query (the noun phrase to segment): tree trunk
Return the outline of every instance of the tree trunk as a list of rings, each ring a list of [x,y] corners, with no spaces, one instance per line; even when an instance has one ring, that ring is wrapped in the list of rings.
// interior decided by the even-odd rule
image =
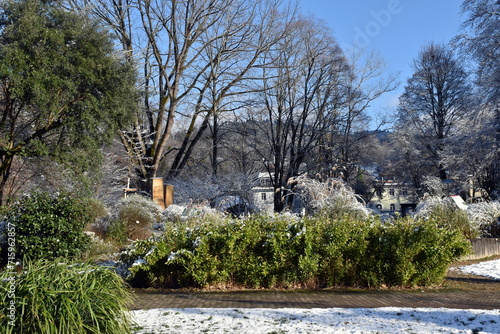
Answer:
[[[218,118],[217,113],[214,113],[213,118],[212,140],[212,176],[215,181],[217,179],[218,169],[218,151],[219,133]]]
[[[274,196],[274,212],[279,212],[283,211],[284,207],[283,203],[282,192],[280,188],[276,189],[275,187]]]
[[[2,159],[2,163],[0,166],[0,206],[5,206],[8,202],[8,197],[7,199],[8,192],[6,188],[8,180],[9,180],[10,173],[13,161],[13,156],[7,153],[4,153],[4,157]]]

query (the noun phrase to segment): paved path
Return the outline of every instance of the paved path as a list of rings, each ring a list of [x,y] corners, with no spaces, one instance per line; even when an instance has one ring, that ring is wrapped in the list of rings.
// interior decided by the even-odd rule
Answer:
[[[357,291],[353,292],[325,291],[285,291],[219,292],[191,292],[144,290],[135,290],[136,301],[132,309],[171,308],[365,308],[388,307],[418,307],[472,309],[500,309],[500,292],[488,291],[447,291],[443,292],[429,291]]]
[[[130,309],[174,308],[367,308],[390,307],[413,307],[471,309],[500,309],[500,281],[471,275],[462,275],[453,273],[446,278],[451,288],[437,290],[407,290],[403,291],[387,290],[352,290],[348,291],[336,290],[290,291],[247,291],[225,292],[193,292],[181,290],[134,289],[135,303]],[[461,282],[461,285],[453,285],[454,282]]]

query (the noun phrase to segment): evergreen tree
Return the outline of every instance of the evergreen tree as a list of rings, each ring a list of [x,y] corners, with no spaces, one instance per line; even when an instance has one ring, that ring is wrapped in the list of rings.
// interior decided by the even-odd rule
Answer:
[[[47,156],[63,160],[68,157],[81,166],[79,171],[84,172],[103,145],[110,142],[116,130],[130,121],[136,106],[134,83],[135,77],[132,67],[115,52],[111,36],[95,22],[84,16],[68,12],[57,1],[29,0],[9,0],[0,4],[0,205],[7,200],[6,186],[15,159],[22,157],[36,157]]]

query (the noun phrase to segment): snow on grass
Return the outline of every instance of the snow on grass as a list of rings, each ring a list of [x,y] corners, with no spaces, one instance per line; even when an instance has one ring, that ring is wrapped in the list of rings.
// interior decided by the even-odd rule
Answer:
[[[474,264],[466,266],[460,267],[458,269],[463,272],[472,274],[491,278],[500,280],[500,259],[497,260],[487,261]],[[499,332],[500,334],[500,329]]]
[[[365,308],[351,309],[334,308],[324,309],[200,309],[165,309],[139,310],[133,312],[134,319],[140,326],[134,332],[138,334],[155,333],[177,333],[181,334],[208,333],[247,333],[251,334],[270,333],[445,333],[500,333],[500,310],[469,310],[418,308],[383,308],[369,309]]]
[[[470,310],[435,308],[369,308],[346,309],[339,308],[319,309],[294,309],[290,308],[274,309],[211,309],[204,308],[188,309],[164,309],[138,310],[130,312],[137,325],[134,330],[135,334],[171,333],[176,334],[219,333],[257,334],[266,333],[407,333],[483,333],[500,334],[500,309],[494,310]],[[500,259],[462,267],[458,270],[500,280]]]

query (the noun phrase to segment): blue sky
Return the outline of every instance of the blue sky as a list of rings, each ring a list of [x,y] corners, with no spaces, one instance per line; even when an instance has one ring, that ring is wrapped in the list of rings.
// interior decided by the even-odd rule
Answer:
[[[356,47],[368,52],[374,50],[386,61],[389,72],[400,72],[401,85],[397,91],[386,94],[373,104],[372,111],[387,108],[393,108],[397,102],[397,98],[402,91],[406,81],[412,74],[411,64],[423,46],[430,42],[447,43],[459,33],[460,25],[463,20],[460,9],[463,0],[301,0],[301,12],[306,15],[311,15],[326,22],[333,31],[334,35],[341,47],[346,48]]]

